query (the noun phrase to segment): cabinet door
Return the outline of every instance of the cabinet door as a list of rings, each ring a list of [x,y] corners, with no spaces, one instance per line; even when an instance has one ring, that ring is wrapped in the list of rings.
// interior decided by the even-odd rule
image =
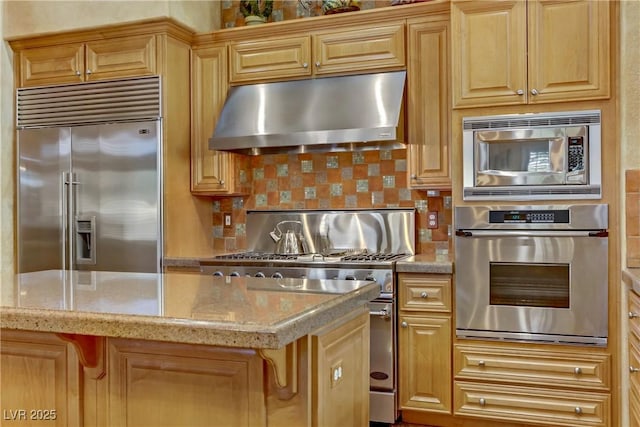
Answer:
[[[575,1],[537,0],[529,2],[528,20],[529,38],[528,54],[529,60],[529,103],[537,103],[605,98],[609,97],[610,64],[609,31],[609,1]]]
[[[418,410],[451,414],[451,389],[452,383],[451,360],[451,316],[406,315],[400,312],[399,345],[399,403],[400,409]]]
[[[408,101],[408,165],[409,183],[412,188],[450,188],[451,184],[449,142],[450,138],[449,55],[449,21],[408,20],[408,52],[409,52],[407,97]]]
[[[82,415],[81,403],[80,368],[75,351],[69,344],[48,333],[2,330],[2,339],[0,343],[0,363],[2,370],[0,385],[0,394],[2,398],[3,420],[9,425],[35,425],[62,426],[81,425]]]
[[[86,43],[86,65],[85,71],[87,81],[156,74],[156,49],[155,36],[151,35],[124,37],[90,42]]]
[[[453,108],[497,105],[514,105],[526,103],[527,77],[526,50],[526,2],[519,0],[497,1],[481,1],[457,0],[452,3],[451,17],[452,31]]]
[[[195,426],[216,425],[232,427],[265,426],[266,411],[263,393],[263,360],[252,351],[241,349],[227,349],[214,347],[121,340],[110,340],[109,345],[109,363],[108,426]]]
[[[192,53],[192,108],[191,169],[191,193],[204,195],[226,193],[232,191],[233,185],[232,154],[210,150],[208,142],[213,133],[217,119],[224,103],[227,91],[227,68],[226,45],[212,48],[194,49]]]
[[[399,310],[408,311],[424,311],[449,313],[451,309],[452,296],[451,295],[451,276],[447,275],[429,275],[400,273],[398,277],[399,278],[398,291],[398,300]]]
[[[231,43],[229,48],[230,66],[230,83],[242,83],[285,78],[310,76],[311,72],[310,61],[310,39],[307,35],[297,37],[267,39],[263,40]]]
[[[313,425],[319,427],[348,426],[357,426],[364,427],[369,426],[369,391],[370,317],[367,311],[336,328],[328,327],[328,332],[320,332],[312,337],[314,352],[312,363],[314,375],[313,381],[314,393],[314,402]]]
[[[85,52],[83,44],[66,44],[60,46],[24,49],[19,52],[20,69],[19,82],[17,82],[18,87],[24,87],[81,82],[84,80],[84,72]]]
[[[405,64],[404,39],[404,23],[382,26],[363,26],[340,32],[333,31],[313,33],[313,62],[314,68],[313,72],[317,75],[332,74],[345,74],[357,72],[364,72],[377,70],[402,69]]]

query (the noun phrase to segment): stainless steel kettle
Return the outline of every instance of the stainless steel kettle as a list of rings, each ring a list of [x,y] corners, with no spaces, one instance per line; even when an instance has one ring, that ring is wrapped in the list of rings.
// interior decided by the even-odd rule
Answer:
[[[288,223],[293,224],[298,224],[302,229],[302,223],[299,221],[286,220],[278,223],[273,230],[269,233],[272,239],[276,242],[275,253],[278,254],[285,254],[298,255],[308,253],[307,245],[303,235],[299,232],[297,232],[290,228],[283,232],[280,226]]]

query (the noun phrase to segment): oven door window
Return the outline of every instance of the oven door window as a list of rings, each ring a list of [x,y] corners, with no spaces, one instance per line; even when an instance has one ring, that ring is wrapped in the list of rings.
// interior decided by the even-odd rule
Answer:
[[[570,283],[569,264],[497,263],[491,262],[490,267],[490,305],[560,308],[570,308]]]

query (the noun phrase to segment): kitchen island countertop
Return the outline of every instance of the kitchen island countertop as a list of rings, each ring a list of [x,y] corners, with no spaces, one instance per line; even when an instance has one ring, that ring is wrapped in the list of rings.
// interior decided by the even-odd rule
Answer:
[[[370,282],[359,281],[251,278],[243,277],[233,278],[184,273],[64,272],[59,269],[16,275],[14,283],[1,283],[0,319],[3,328],[20,330],[89,335],[260,349],[275,349],[280,348],[348,313],[378,296],[380,287]]]

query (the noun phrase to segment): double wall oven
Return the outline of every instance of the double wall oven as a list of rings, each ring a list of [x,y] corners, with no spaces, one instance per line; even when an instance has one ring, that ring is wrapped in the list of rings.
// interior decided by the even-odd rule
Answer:
[[[219,256],[203,263],[202,272],[222,276],[245,276],[260,277],[359,280],[374,281],[380,285],[380,296],[369,304],[371,317],[370,330],[370,421],[392,423],[397,417],[397,296],[395,276],[395,262],[414,254],[415,242],[415,213],[413,209],[351,210],[248,211],[246,225],[247,251]]]

